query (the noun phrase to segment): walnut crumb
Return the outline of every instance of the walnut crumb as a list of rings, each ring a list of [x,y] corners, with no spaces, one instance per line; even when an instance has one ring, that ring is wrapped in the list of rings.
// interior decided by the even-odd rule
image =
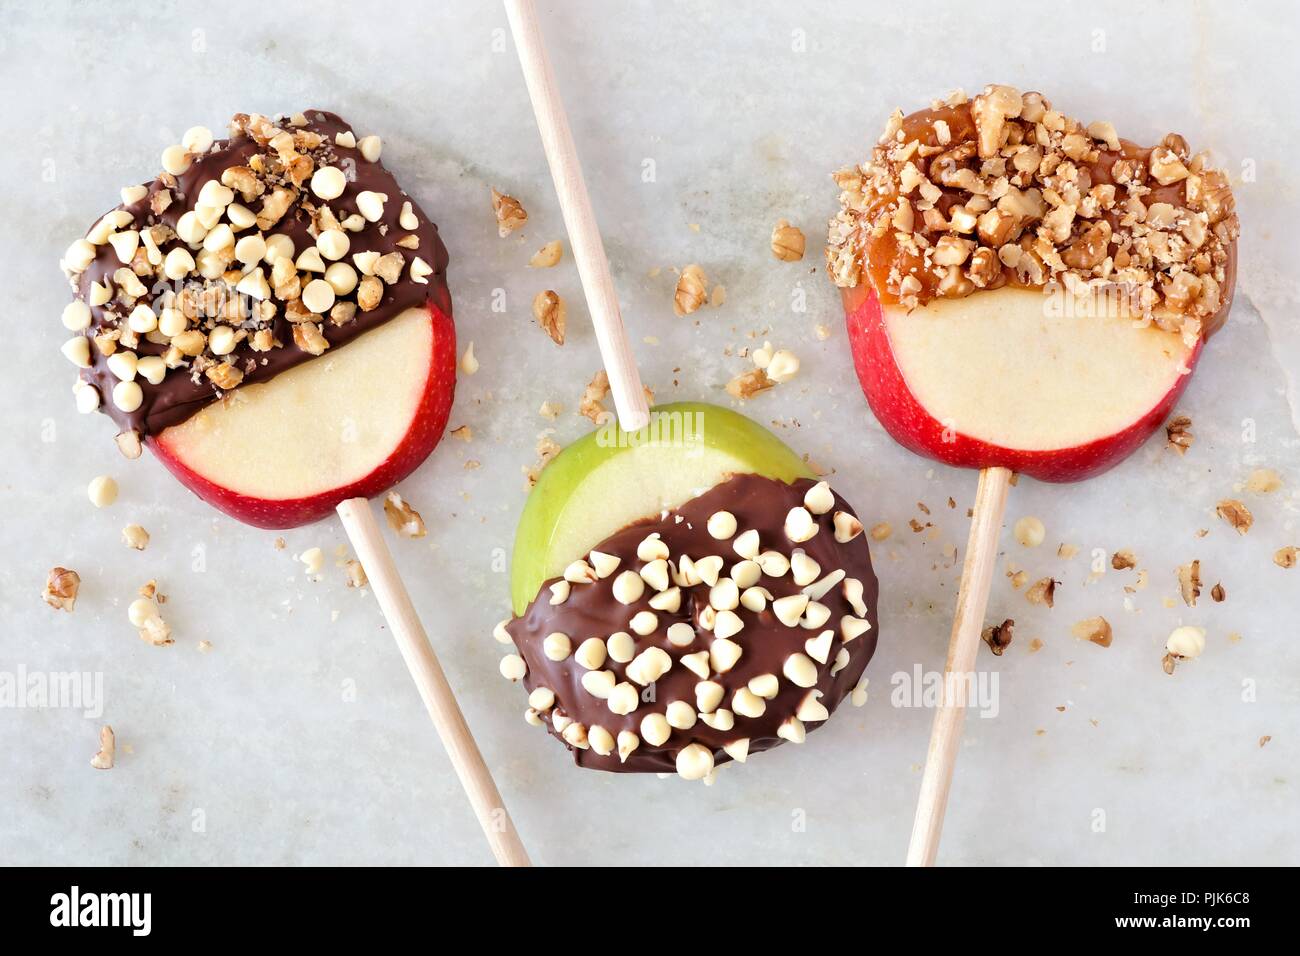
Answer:
[[[1283,483],[1281,477],[1276,470],[1265,468],[1260,468],[1252,471],[1248,478],[1245,486],[1248,491],[1257,494],[1270,494],[1280,489]]]
[[[881,522],[874,525],[869,533],[873,541],[882,542],[888,539],[892,534],[892,525],[888,522]]]
[[[1001,656],[1006,648],[1013,642],[1013,628],[1015,623],[1013,619],[1006,619],[999,625],[990,626],[984,629],[981,636],[983,641],[987,644],[995,656]]]
[[[1230,524],[1239,534],[1244,535],[1248,532],[1253,522],[1253,516],[1249,510],[1241,501],[1233,499],[1225,499],[1220,501],[1216,507],[1216,512],[1218,516]]]
[[[42,593],[43,600],[53,608],[70,612],[74,610],[80,584],[80,577],[76,571],[56,566],[49,571]]]
[[[756,367],[739,374],[726,384],[726,390],[732,397],[743,400],[748,399],[759,393],[772,387],[776,384],[768,375],[765,369]]]
[[[448,433],[454,438],[466,442],[472,441],[473,437],[472,428],[467,425],[463,425],[453,429]]]
[[[1182,598],[1185,604],[1190,607],[1194,607],[1201,592],[1200,565],[1200,560],[1194,560],[1177,568],[1176,573]]]
[[[607,411],[601,401],[609,394],[610,388],[607,373],[602,369],[597,372],[585,388],[579,402],[578,413],[599,425],[601,417]]]
[[[519,201],[513,197],[499,192],[494,187],[491,191],[492,207],[497,221],[499,237],[505,238],[512,232],[521,227],[528,221],[528,214]]]
[[[1072,635],[1078,639],[1089,641],[1103,647],[1110,647],[1114,636],[1111,627],[1104,617],[1099,616],[1081,621],[1072,626],[1071,631]]]
[[[115,757],[115,735],[111,726],[105,724],[100,731],[100,748],[90,761],[90,765],[95,769],[108,770],[113,768]]]
[[[384,509],[390,527],[403,537],[416,538],[424,537],[427,533],[427,528],[419,512],[412,508],[396,491],[391,491],[385,496]]]
[[[792,225],[785,219],[780,219],[773,229],[771,236],[771,249],[774,256],[781,261],[790,262],[801,260],[804,256],[806,241],[804,234],[797,227]]]
[[[1055,587],[1059,583],[1049,576],[1038,580],[1026,591],[1026,600],[1032,604],[1043,604],[1050,608],[1054,607],[1054,595]]]
[[[559,240],[549,242],[536,252],[530,259],[528,265],[533,268],[548,268],[553,267],[559,263],[563,254],[563,246]]]
[[[365,587],[368,583],[368,579],[361,563],[358,560],[352,559],[346,562],[345,567],[347,578],[347,586],[350,588],[360,588]]]
[[[1124,549],[1115,552],[1112,556],[1111,565],[1114,570],[1125,570],[1134,568],[1136,565],[1136,557],[1130,550]]]
[[[563,299],[553,290],[544,290],[535,296],[532,303],[533,315],[538,324],[549,336],[556,345],[563,345],[565,340],[566,318],[566,306]]]
[[[698,310],[707,300],[707,277],[701,267],[692,263],[682,270],[674,294],[674,312],[679,318]]]
[[[1176,451],[1181,455],[1185,455],[1194,442],[1194,436],[1190,430],[1192,422],[1188,416],[1177,416],[1167,424],[1166,429],[1168,447]]]
[[[143,551],[146,547],[150,539],[148,532],[140,525],[132,524],[122,528],[122,535],[123,543],[128,547],[136,550]]]
[[[1300,550],[1295,546],[1286,546],[1275,552],[1273,559],[1275,564],[1284,569],[1289,569],[1295,567],[1297,563],[1297,555]]]

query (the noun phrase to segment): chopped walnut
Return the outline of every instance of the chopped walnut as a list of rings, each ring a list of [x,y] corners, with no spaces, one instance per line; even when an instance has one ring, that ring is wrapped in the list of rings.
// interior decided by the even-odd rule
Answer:
[[[1200,560],[1194,560],[1186,564],[1179,566],[1176,571],[1181,597],[1187,606],[1194,607],[1201,592],[1200,565]]]
[[[122,455],[129,460],[136,460],[142,455],[142,444],[139,432],[133,429],[129,429],[120,433],[115,436],[115,442]]]
[[[609,394],[610,388],[607,373],[602,369],[596,373],[591,381],[585,388],[579,402],[578,413],[599,425],[602,416],[607,412],[601,401]]]
[[[1049,576],[1038,580],[1026,592],[1026,600],[1032,604],[1044,604],[1051,609],[1054,605],[1054,593],[1057,582]]]
[[[396,491],[391,491],[385,496],[384,507],[385,514],[391,528],[403,537],[416,538],[424,537],[427,533],[427,528],[419,512],[412,508]]]
[[[777,259],[788,262],[801,260],[804,256],[806,241],[804,234],[797,227],[792,225],[786,219],[780,219],[773,229],[771,236],[771,249],[773,254]]]
[[[687,265],[682,271],[674,293],[674,312],[679,318],[698,310],[708,299],[707,277],[699,265]]]
[[[766,369],[757,367],[739,374],[728,382],[726,386],[726,392],[735,398],[743,400],[748,399],[761,392],[772,387],[776,384],[768,375]]]
[[[1116,570],[1126,570],[1136,567],[1136,559],[1133,553],[1129,550],[1128,549],[1117,551],[1112,555],[1111,564],[1112,568]]]
[[[498,192],[494,187],[491,191],[492,207],[497,221],[499,237],[504,238],[527,222],[528,214],[518,200],[511,196]]]
[[[563,299],[554,290],[544,290],[535,296],[532,303],[533,315],[538,324],[549,336],[556,345],[563,345],[565,340],[566,316],[566,307]]]
[[[1176,451],[1181,455],[1185,455],[1187,450],[1193,445],[1194,437],[1190,429],[1192,423],[1190,418],[1186,416],[1177,416],[1166,425],[1166,430],[1168,446]]]
[[[1113,639],[1112,628],[1105,618],[1099,616],[1081,621],[1072,626],[1071,631],[1072,635],[1078,639],[1086,640],[1104,647],[1110,647]]]
[[[91,758],[90,765],[95,769],[108,770],[113,768],[115,759],[115,735],[111,726],[105,725],[100,729],[99,740],[99,751]]]
[[[238,367],[228,362],[218,364],[214,364],[205,369],[204,374],[218,389],[229,390],[236,388],[244,377],[243,372]],[[297,339],[299,326],[295,326],[295,339]]]
[[[166,646],[174,643],[170,626],[159,616],[155,615],[145,619],[138,629],[139,635],[142,640],[154,646]]]
[[[983,641],[987,644],[995,656],[1001,656],[1006,648],[1013,642],[1013,628],[1015,623],[1013,619],[1006,619],[999,625],[990,626],[984,629],[981,636]]]
[[[1296,546],[1286,546],[1276,551],[1273,557],[1274,563],[1281,568],[1288,569],[1295,567],[1297,562],[1297,555],[1300,551]]]
[[[123,543],[128,547],[137,550],[142,551],[146,548],[150,538],[149,534],[142,526],[135,524],[124,526],[122,533]]]
[[[1249,510],[1241,501],[1233,499],[1224,499],[1217,504],[1216,511],[1217,515],[1231,525],[1239,534],[1244,535],[1248,532],[1253,522],[1253,516]]]
[[[563,246],[560,241],[554,240],[546,244],[533,255],[529,261],[528,265],[533,268],[548,268],[553,267],[559,263],[563,254]]]
[[[295,345],[302,350],[316,356],[323,354],[331,346],[323,334],[320,325],[314,322],[300,322],[292,326],[292,332]]]
[[[353,559],[346,562],[347,586],[350,588],[360,588],[365,587],[368,583],[368,579],[362,565],[359,561]]]
[[[471,427],[467,425],[462,425],[449,431],[450,436],[458,440],[468,442],[473,440],[473,432]]]
[[[1280,475],[1275,470],[1266,468],[1252,470],[1245,484],[1246,490],[1256,494],[1270,494],[1279,490],[1283,483]]]
[[[887,522],[879,522],[870,529],[869,533],[873,541],[881,542],[887,540],[892,534],[892,526]]]
[[[73,612],[80,585],[80,576],[76,571],[56,566],[49,571],[42,593],[42,598],[47,604],[56,609]]]

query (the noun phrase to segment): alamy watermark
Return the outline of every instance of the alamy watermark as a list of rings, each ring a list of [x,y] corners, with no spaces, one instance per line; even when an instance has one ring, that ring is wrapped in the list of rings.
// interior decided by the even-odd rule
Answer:
[[[0,709],[57,708],[81,710],[86,718],[97,719],[103,715],[103,672],[55,671],[29,671],[20,663],[15,670],[0,670]]]

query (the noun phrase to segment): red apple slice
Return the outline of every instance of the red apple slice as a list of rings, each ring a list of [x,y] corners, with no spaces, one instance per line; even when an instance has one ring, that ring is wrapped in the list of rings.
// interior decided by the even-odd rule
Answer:
[[[409,309],[345,345],[287,371],[268,382],[246,386],[149,440],[149,445],[167,468],[199,497],[242,522],[263,528],[286,528],[317,521],[348,497],[377,495],[405,477],[427,458],[442,436],[453,400],[456,356],[454,328],[450,318],[431,304],[428,309]]]
[[[1049,482],[1084,480],[1119,463],[1147,439],[1164,420],[1185,387],[1202,347],[1188,348],[1178,334],[1136,324],[1127,316],[1098,314],[1034,290],[1006,287],[956,299],[939,299],[909,312],[899,306],[883,304],[869,288],[844,289],[849,341],[860,381],[873,413],[896,441],[914,452],[955,466],[978,468],[1002,466]]]

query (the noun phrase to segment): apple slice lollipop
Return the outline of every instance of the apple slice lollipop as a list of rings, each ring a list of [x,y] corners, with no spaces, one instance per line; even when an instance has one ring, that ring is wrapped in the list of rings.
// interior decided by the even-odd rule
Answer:
[[[1126,458],[1161,424],[1187,383],[1207,337],[1225,321],[1233,296],[1238,225],[1227,177],[1174,133],[1150,150],[1120,139],[1111,123],[1082,124],[1053,109],[1043,95],[992,85],[971,100],[960,94],[906,117],[896,110],[867,163],[837,173],[842,209],[831,224],[827,254],[830,273],[842,290],[854,363],[872,411],[900,445],[948,464],[982,469],[948,659],[947,670],[963,676],[973,668],[1011,470],[1054,482],[1092,477]],[[955,681],[936,715],[908,862],[933,863],[964,712],[964,681]]]
[[[405,477],[427,457],[443,433],[455,389],[455,339],[445,275],[447,255],[434,224],[380,163],[378,137],[358,137],[335,114],[311,110],[279,122],[255,114],[235,116],[228,141],[197,127],[163,157],[166,171],[149,184],[123,190],[123,204],[106,214],[64,257],[78,297],[63,316],[76,335],[64,349],[83,369],[77,403],[107,412],[120,426],[119,445],[134,456],[143,442],[195,494],[243,522],[270,529],[300,525],[323,517],[345,498],[374,495]]]
[[[711,779],[715,765],[768,749],[786,740],[799,743],[858,688],[877,641],[877,585],[863,528],[846,503],[813,477],[799,457],[764,429],[729,409],[681,403],[653,409],[651,426],[636,436],[598,431],[571,445],[543,470],[526,506],[516,535],[512,587],[517,618],[502,622],[495,635],[518,649],[503,660],[502,673],[529,689],[528,722],[545,727],[569,747],[578,766],[614,771],[677,772],[686,779]]]
[[[498,862],[526,866],[528,858],[410,601],[366,501],[406,476],[429,455],[443,433],[454,392],[455,344],[445,272],[447,253],[432,222],[380,163],[379,137],[358,137],[332,113],[312,110],[282,119],[237,113],[227,141],[198,126],[162,155],[163,173],[150,184],[123,189],[123,201],[70,247],[62,263],[77,295],[62,317],[74,335],[62,350],[81,369],[76,398],[82,411],[104,410],[118,423],[118,446],[133,459],[147,444],[180,481],[212,505],[251,525],[279,528],[309,523],[336,509]]]
[[[572,445],[544,469],[524,511],[515,542],[512,595],[517,618],[501,622],[494,636],[518,649],[501,660],[502,675],[529,688],[529,721],[546,726],[573,751],[579,765],[611,770],[672,771],[686,778],[711,780],[715,763],[737,760],[786,740],[799,741],[856,687],[875,646],[875,579],[862,526],[844,503],[774,436],[734,412],[708,405],[669,405],[648,413],[575,147],[531,0],[508,0],[505,5],[623,428],[604,428]]]

